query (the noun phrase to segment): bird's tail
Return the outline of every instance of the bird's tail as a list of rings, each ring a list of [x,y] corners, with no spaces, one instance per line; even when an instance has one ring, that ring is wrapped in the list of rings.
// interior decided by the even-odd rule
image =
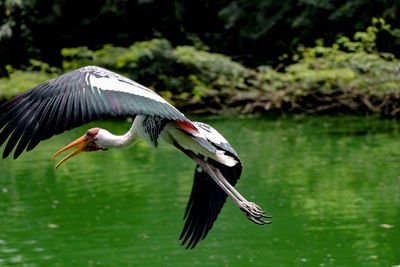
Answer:
[[[215,154],[218,161],[223,164],[229,167],[232,167],[234,166],[239,162],[232,157],[227,155],[226,155],[225,151],[219,150],[215,152]]]

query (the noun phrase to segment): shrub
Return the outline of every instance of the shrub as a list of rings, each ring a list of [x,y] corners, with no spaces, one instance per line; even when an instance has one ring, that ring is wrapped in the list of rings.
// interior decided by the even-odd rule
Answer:
[[[21,93],[41,83],[50,79],[54,78],[60,74],[58,69],[51,67],[47,64],[36,60],[30,60],[31,65],[26,71],[20,70],[15,70],[10,66],[6,66],[9,76],[9,78],[0,78],[0,101],[4,101],[10,99],[16,95]]]
[[[172,102],[178,101],[182,106],[186,103],[201,103],[207,98],[212,97],[248,87],[244,81],[255,73],[226,56],[201,50],[188,46],[181,46],[174,48],[166,39],[154,39],[149,41],[137,42],[128,48],[116,47],[108,44],[98,51],[91,51],[86,47],[66,48],[61,51],[64,58],[63,65],[64,70],[70,70],[87,65],[98,65],[113,70],[154,89]]]
[[[391,27],[382,20],[375,20],[373,26],[368,27],[365,32],[356,32],[352,41],[349,37],[339,37],[331,46],[325,46],[323,40],[317,40],[315,47],[299,47],[298,52],[293,58],[293,63],[278,70],[268,66],[260,66],[255,70],[247,68],[224,55],[208,52],[206,46],[201,49],[189,46],[173,47],[166,39],[156,39],[135,43],[129,47],[118,47],[107,45],[96,51],[91,50],[86,47],[65,48],[61,51],[63,58],[63,73],[87,65],[98,65],[117,72],[153,89],[178,107],[192,110],[216,112],[234,109],[243,112],[252,112],[256,109],[268,110],[299,111],[312,113],[324,111],[333,111],[370,112],[395,115],[400,112],[400,61],[391,54],[379,52],[375,46],[378,31],[382,29],[392,33]],[[45,63],[33,60],[29,69],[25,72],[8,67],[11,79],[0,79],[0,97],[8,98],[37,84],[58,75],[61,72]]]

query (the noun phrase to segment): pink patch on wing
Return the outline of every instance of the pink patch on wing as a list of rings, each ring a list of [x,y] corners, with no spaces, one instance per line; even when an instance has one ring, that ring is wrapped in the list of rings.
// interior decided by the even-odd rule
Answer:
[[[197,133],[199,132],[197,128],[190,123],[183,121],[179,120],[175,120],[174,122],[177,127],[178,128],[192,134]]]
[[[120,114],[118,107],[113,96],[111,92],[107,90],[103,91],[105,92],[106,96],[109,101],[111,107],[115,113]]]

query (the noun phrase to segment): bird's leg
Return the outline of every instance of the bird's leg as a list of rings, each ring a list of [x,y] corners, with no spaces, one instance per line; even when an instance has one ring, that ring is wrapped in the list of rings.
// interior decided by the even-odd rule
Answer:
[[[271,216],[266,216],[265,214],[266,212],[261,210],[259,206],[252,202],[247,201],[226,179],[219,170],[211,166],[206,162],[191,151],[183,149],[182,147],[176,146],[196,162],[217,184],[235,203],[246,215],[248,219],[259,225],[268,224],[272,222],[264,220],[264,218],[271,218]]]

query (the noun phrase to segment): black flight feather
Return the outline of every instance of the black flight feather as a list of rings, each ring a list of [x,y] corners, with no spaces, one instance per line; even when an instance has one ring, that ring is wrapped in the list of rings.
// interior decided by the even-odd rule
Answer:
[[[212,227],[226,200],[227,195],[201,167],[197,165],[195,170],[193,186],[184,216],[185,224],[179,238],[181,245],[187,248],[194,248],[200,240],[204,239]],[[217,131],[205,123],[193,122],[197,129],[204,131],[203,137],[199,136],[194,136],[195,140],[206,149],[210,151],[220,150],[225,152],[225,155],[229,156],[236,160],[238,163],[231,167],[225,165],[211,158],[206,159],[208,164],[218,169],[228,182],[234,187],[241,175],[242,167],[239,157],[236,152],[225,139],[221,138],[213,141],[211,137],[216,136]],[[186,153],[183,148],[176,144],[176,147]],[[206,138],[208,132],[210,139]]]
[[[205,238],[212,227],[226,200],[227,194],[216,184],[212,178],[197,165],[195,170],[194,179],[191,195],[187,205],[184,218],[186,221],[179,239],[184,247],[188,240],[190,240],[186,247],[187,248],[194,248],[200,240]],[[234,158],[239,162],[235,166],[231,167],[226,166],[210,158],[206,161],[211,165],[219,169],[221,173],[229,182],[233,186],[235,185],[241,174],[242,167],[239,158],[235,156]]]

